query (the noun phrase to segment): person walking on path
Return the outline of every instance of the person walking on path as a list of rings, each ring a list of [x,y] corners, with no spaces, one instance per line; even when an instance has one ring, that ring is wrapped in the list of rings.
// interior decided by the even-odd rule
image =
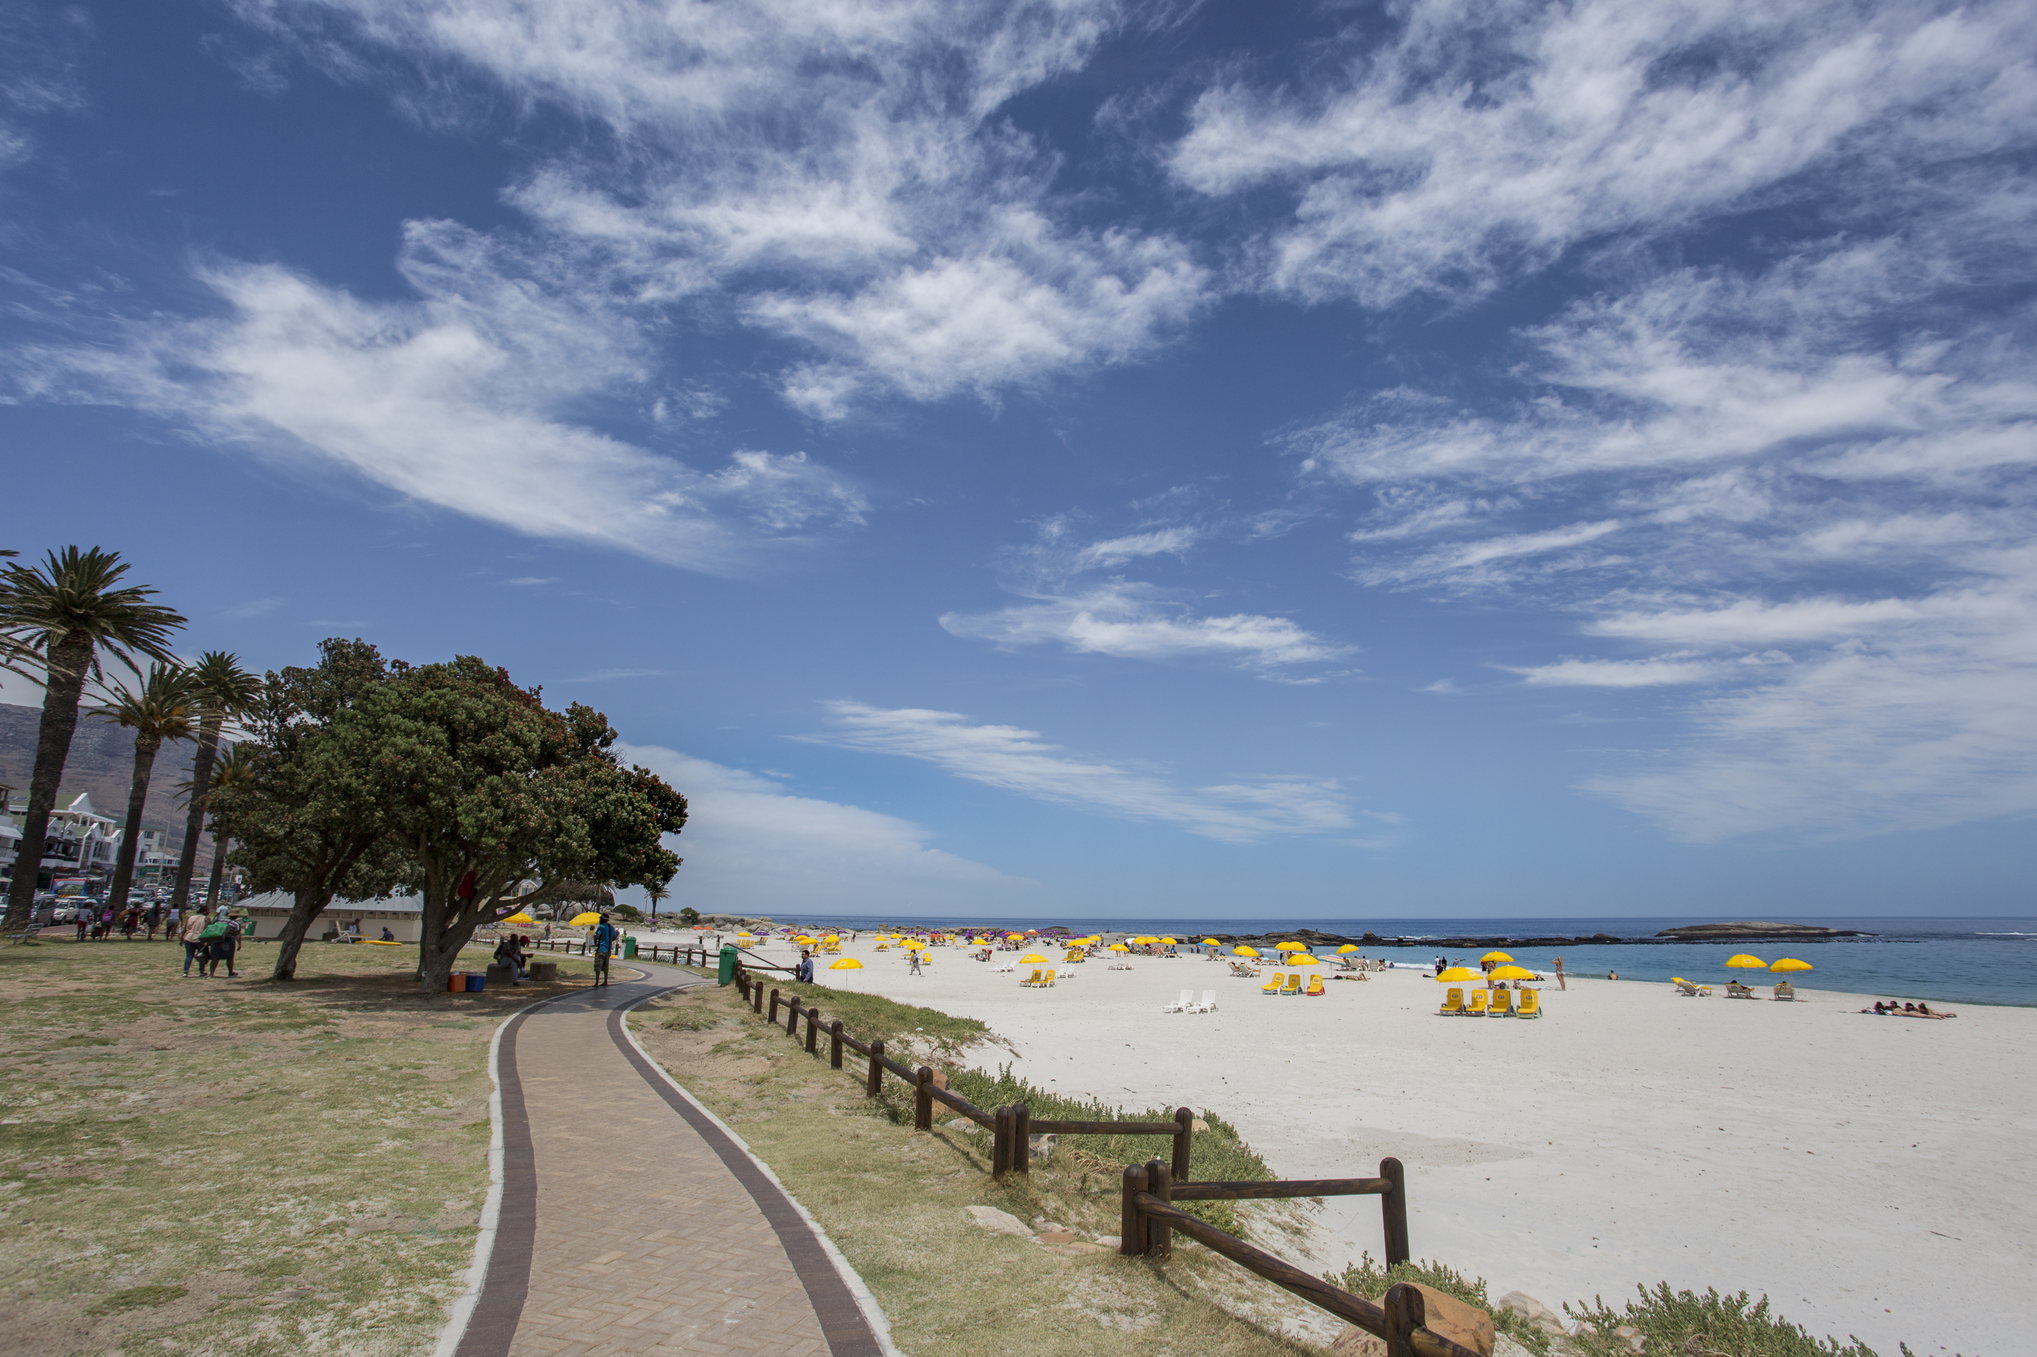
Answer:
[[[611,923],[608,914],[603,913],[592,937],[595,961],[595,984],[602,986],[609,984],[609,962],[617,937],[617,931]]]
[[[909,975],[922,975],[921,949],[916,948],[911,950]]]

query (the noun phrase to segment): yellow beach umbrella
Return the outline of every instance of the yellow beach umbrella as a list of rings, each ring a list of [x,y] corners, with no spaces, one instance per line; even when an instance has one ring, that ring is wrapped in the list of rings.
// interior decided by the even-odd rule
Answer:
[[[1770,965],[1768,969],[1774,972],[1787,972],[1808,971],[1814,969],[1812,965],[1799,959],[1789,958],[1783,958]]]
[[[1532,971],[1517,965],[1510,964],[1496,967],[1490,974],[1493,979],[1508,980],[1533,979],[1535,975]]]
[[[1020,940],[1024,935],[1017,932],[1008,932],[1005,936],[1007,940]]]
[[[1492,951],[1481,957],[1481,962],[1504,963],[1510,963],[1514,960],[1510,955],[1500,951]]]
[[[1451,983],[1476,982],[1485,978],[1483,973],[1459,966],[1448,968],[1435,977],[1438,982]]]
[[[1111,944],[1107,950],[1122,953],[1129,951],[1128,946],[1123,942]]]
[[[1207,937],[1202,940],[1202,945],[1209,946],[1215,946],[1220,945],[1219,940],[1213,937]]]
[[[1258,950],[1246,945],[1240,945],[1233,948],[1234,955],[1257,958],[1260,954]]]
[[[526,913],[518,912],[501,921],[508,924],[531,924],[536,921]]]
[[[1286,952],[1307,950],[1305,944],[1290,940],[1276,944],[1276,950]]]
[[[1285,960],[1283,964],[1295,966],[1303,966],[1320,964],[1318,958],[1310,954],[1304,953],[1291,956]]]
[[[835,943],[839,942],[839,938],[837,934],[831,933],[824,936],[823,942],[828,943]]]
[[[1342,955],[1352,953],[1359,950],[1356,944],[1347,944],[1340,946],[1337,950],[1337,954]]]
[[[1724,964],[1727,968],[1742,969],[1767,969],[1768,964],[1757,957],[1747,954],[1737,954],[1727,960]]]
[[[863,968],[863,963],[853,957],[844,957],[830,963],[829,969],[837,969],[850,970]]]
[[[578,915],[571,921],[569,926],[588,926],[597,925],[602,921],[598,912],[588,911]]]
[[[1030,953],[1020,958],[1020,963],[1025,964],[1044,963],[1049,959],[1043,955],[1036,953]]]
[[[1163,937],[1159,939],[1159,943],[1163,945],[1176,945],[1177,940],[1172,937]]]

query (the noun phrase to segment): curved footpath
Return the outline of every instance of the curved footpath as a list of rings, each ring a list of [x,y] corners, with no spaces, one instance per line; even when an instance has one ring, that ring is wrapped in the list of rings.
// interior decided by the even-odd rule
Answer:
[[[641,1354],[770,1354],[791,1357],[881,1357],[883,1321],[861,1284],[815,1226],[737,1139],[641,1053],[623,1026],[628,1008],[671,989],[711,983],[689,973],[643,963],[617,964],[617,982],[539,1003],[505,1023],[496,1056],[501,1164],[495,1233],[464,1328],[457,1317],[439,1347],[443,1357],[620,1357]]]

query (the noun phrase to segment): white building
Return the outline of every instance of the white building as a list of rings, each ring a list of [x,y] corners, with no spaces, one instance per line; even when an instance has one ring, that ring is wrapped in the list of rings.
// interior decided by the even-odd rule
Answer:
[[[52,812],[40,866],[52,881],[58,876],[104,878],[112,874],[122,832],[119,821],[94,809],[88,794],[82,793]],[[0,862],[10,877],[20,843],[20,827],[14,816],[25,813],[26,794],[10,795],[5,815],[0,817]]]
[[[421,897],[411,894],[366,901],[335,900],[315,917],[305,936],[308,942],[350,934],[366,939],[379,939],[386,928],[397,942],[417,943],[421,936]],[[272,940],[280,936],[295,904],[293,895],[285,892],[268,892],[237,902],[236,913],[245,913],[252,923],[248,937]]]

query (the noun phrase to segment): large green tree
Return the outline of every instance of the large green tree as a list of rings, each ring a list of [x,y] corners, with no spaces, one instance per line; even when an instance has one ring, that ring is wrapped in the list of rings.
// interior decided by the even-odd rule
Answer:
[[[193,689],[190,670],[176,664],[153,664],[138,688],[119,688],[111,699],[94,708],[91,714],[134,731],[134,760],[123,833],[108,899],[109,906],[118,912],[126,907],[133,878],[149,784],[156,758],[164,741],[191,739],[195,732]]]
[[[269,672],[243,721],[249,738],[233,746],[234,757],[247,765],[213,787],[207,806],[215,832],[233,841],[232,861],[246,872],[253,891],[285,891],[293,896],[292,911],[279,938],[272,977],[292,980],[301,944],[316,917],[336,898],[365,899],[385,895],[413,874],[391,834],[372,772],[375,751],[336,726],[368,692],[390,681],[389,668],[375,647],[362,640],[329,639],[321,643],[319,664]]]
[[[473,656],[415,668],[393,665],[390,681],[371,689],[334,726],[351,745],[350,766],[359,770],[409,859],[421,898],[422,922],[418,978],[426,993],[443,992],[461,950],[477,926],[513,911],[519,887],[569,879],[618,885],[661,885],[671,877],[677,860],[659,841],[685,824],[686,800],[644,768],[624,768],[610,750],[616,736],[601,713],[576,703],[563,713],[545,709],[538,691],[519,688],[505,672]]]
[[[32,913],[43,847],[78,718],[83,685],[88,676],[103,679],[101,656],[111,656],[139,675],[137,654],[172,663],[168,642],[185,617],[150,601],[156,590],[120,583],[130,568],[116,553],[73,546],[49,552],[43,565],[32,567],[11,561],[0,576],[0,633],[40,664],[44,696],[28,799],[3,927],[12,930],[27,927]]]
[[[187,823],[176,873],[171,904],[179,910],[187,907],[203,830],[218,748],[226,722],[245,716],[262,694],[262,682],[241,668],[236,655],[222,651],[207,651],[191,666],[199,714],[198,743],[194,758]],[[215,844],[214,884],[210,894],[215,896],[221,867]]]

